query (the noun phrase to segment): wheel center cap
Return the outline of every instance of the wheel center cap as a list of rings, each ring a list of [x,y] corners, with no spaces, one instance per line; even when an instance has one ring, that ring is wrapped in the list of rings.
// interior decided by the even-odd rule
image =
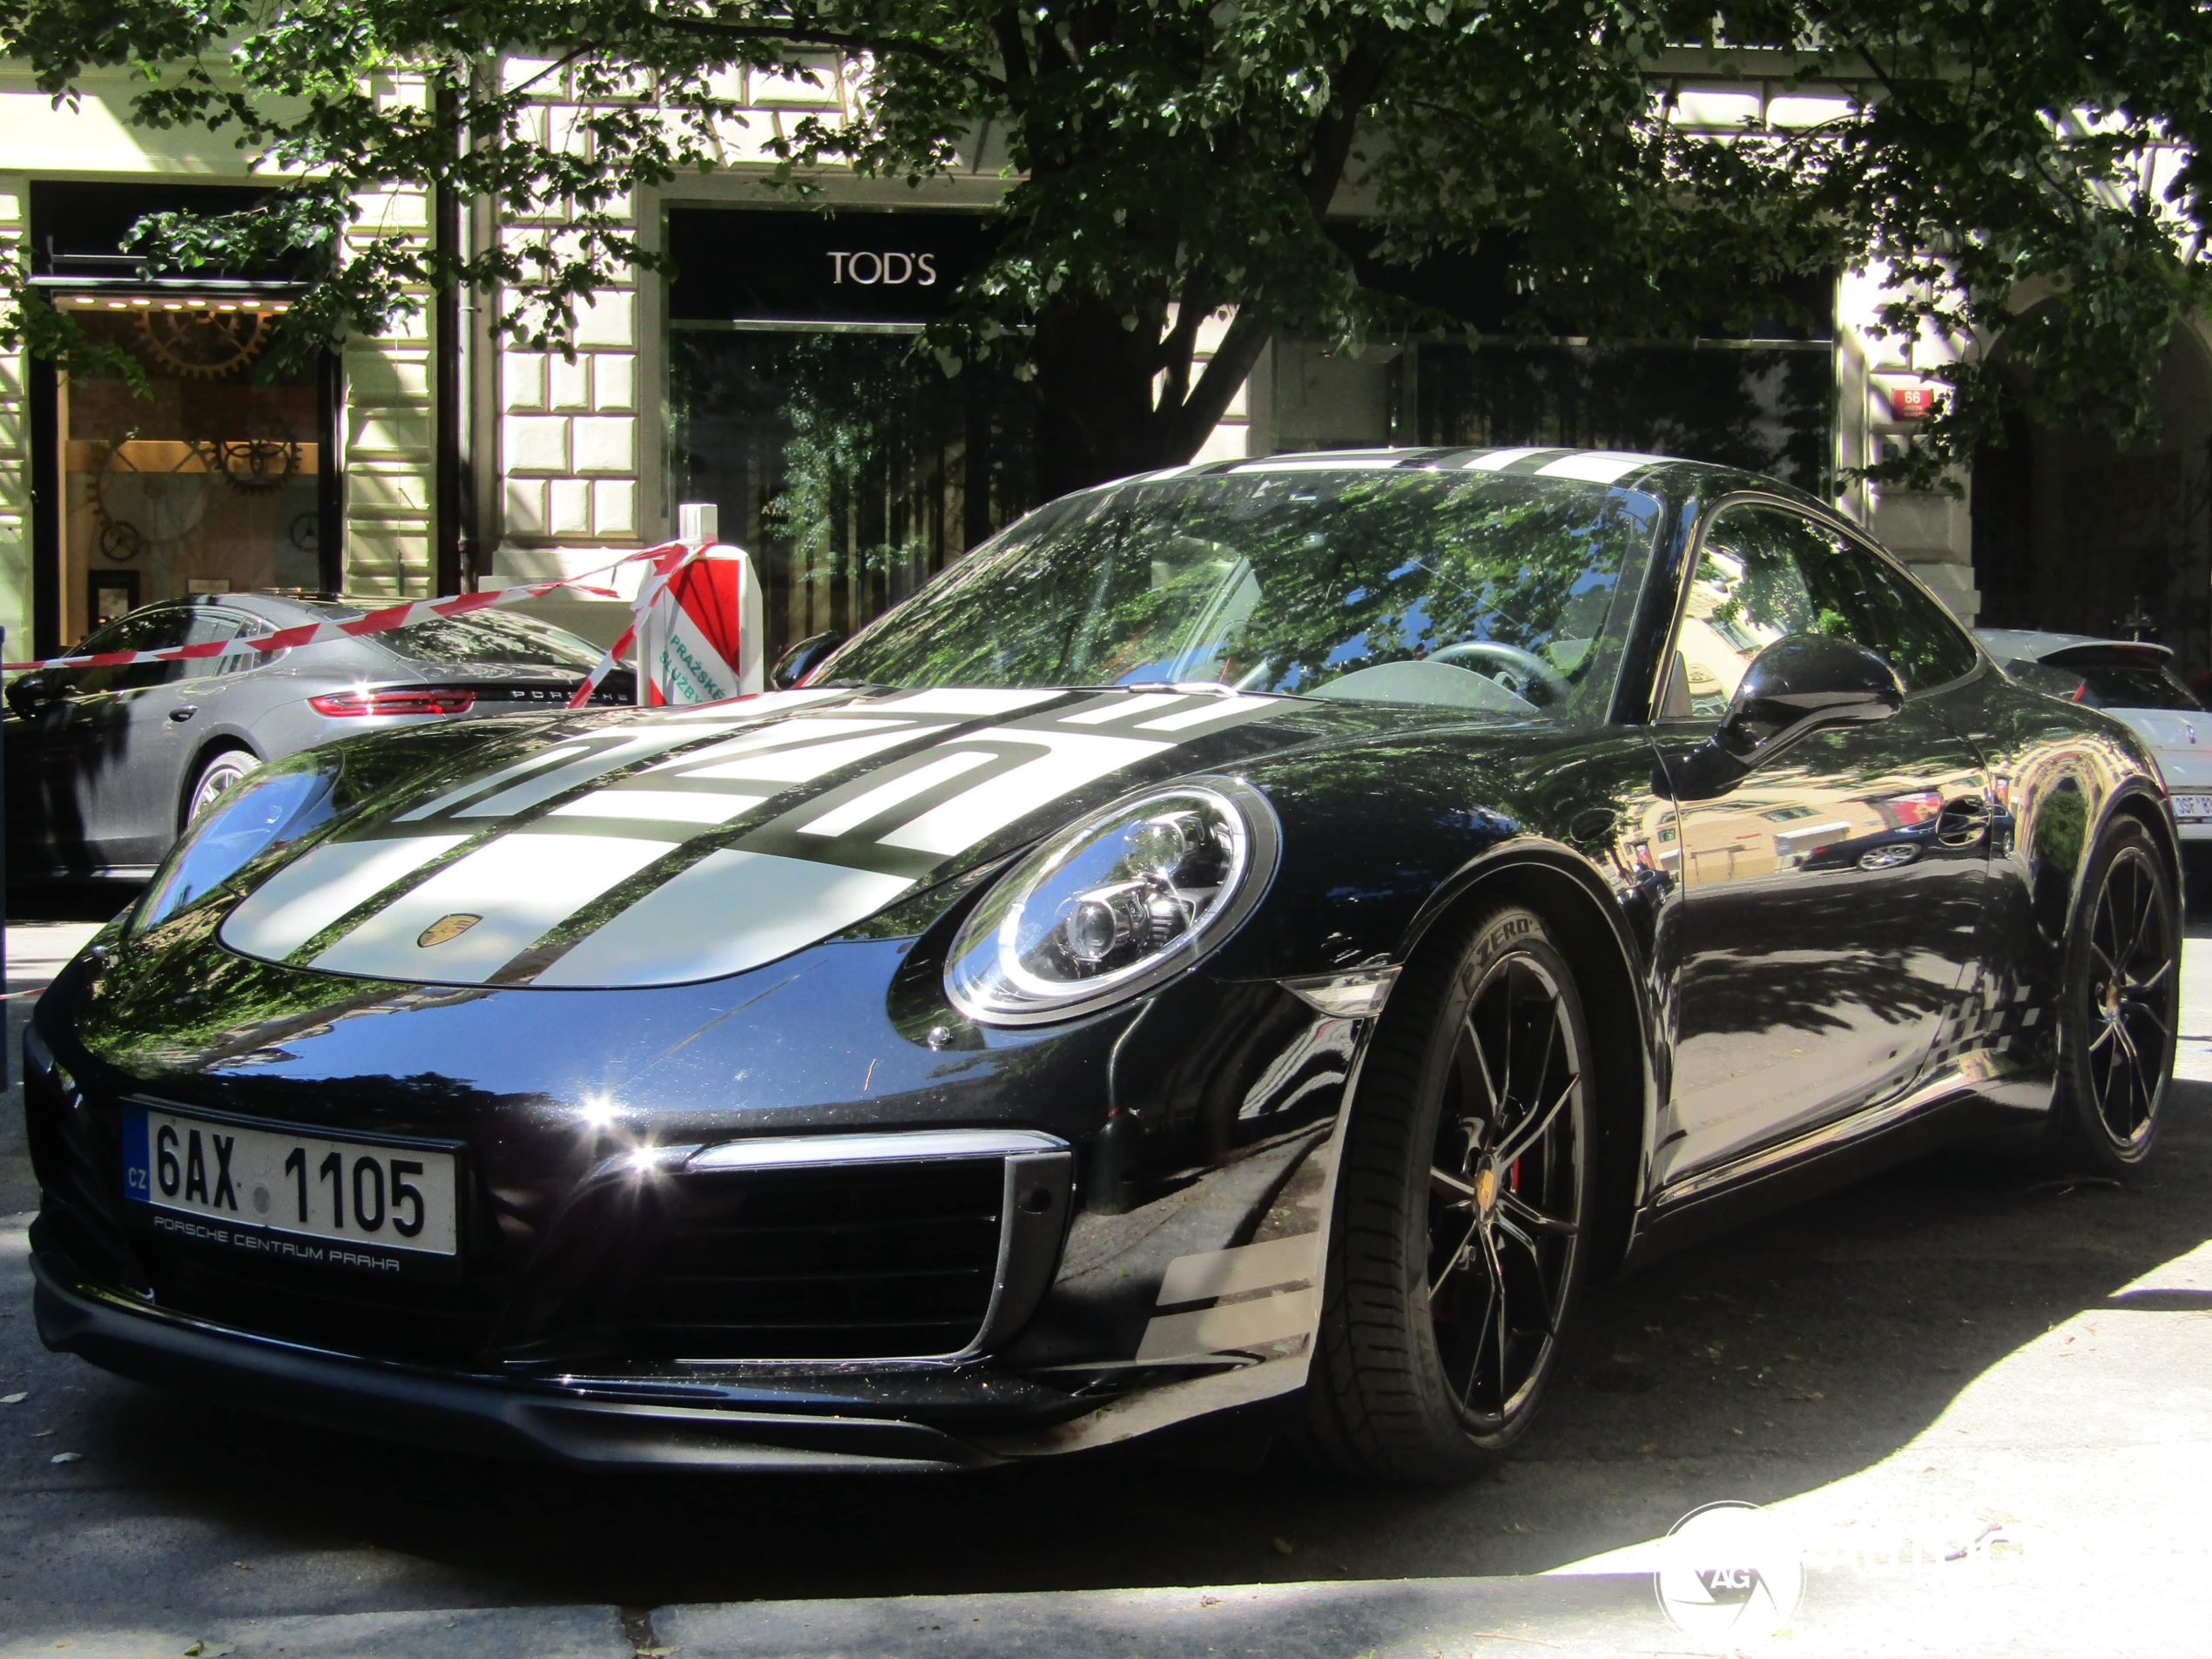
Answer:
[[[1486,1166],[1476,1176],[1474,1182],[1474,1202],[1478,1213],[1486,1217],[1490,1213],[1495,1204],[1498,1184],[1497,1174],[1494,1167]]]

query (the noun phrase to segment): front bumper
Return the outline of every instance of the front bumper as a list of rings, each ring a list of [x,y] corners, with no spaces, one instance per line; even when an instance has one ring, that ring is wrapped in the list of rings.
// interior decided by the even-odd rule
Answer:
[[[880,1471],[941,1472],[986,1465],[1001,1460],[929,1424],[840,1410],[819,1385],[789,1392],[789,1403],[813,1408],[777,1410],[778,1390],[755,1386],[719,1406],[676,1403],[627,1379],[532,1379],[442,1372],[320,1352],[135,1305],[95,1285],[35,1226],[32,1238],[36,1316],[42,1342],[138,1380],[185,1387],[296,1421],[470,1453],[600,1467],[746,1469],[810,1473]]]

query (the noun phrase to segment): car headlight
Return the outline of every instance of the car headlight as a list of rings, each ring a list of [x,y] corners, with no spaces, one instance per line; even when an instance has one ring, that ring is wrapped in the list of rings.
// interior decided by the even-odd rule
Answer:
[[[1231,779],[1210,779],[1156,792],[1116,806],[1042,846],[1002,876],[961,925],[944,970],[948,995],[961,1012],[984,1024],[1018,1024],[1063,1018],[1130,995],[1189,968],[1251,910],[1273,872],[1278,840],[1271,811],[1258,792]]]
[[[134,935],[157,926],[224,884],[260,855],[287,845],[337,815],[337,772],[325,761],[304,757],[257,772],[216,801],[175,845],[149,887],[131,927]]]

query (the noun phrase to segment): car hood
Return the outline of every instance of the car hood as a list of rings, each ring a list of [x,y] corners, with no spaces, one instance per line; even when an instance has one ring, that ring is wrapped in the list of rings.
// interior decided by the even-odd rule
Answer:
[[[737,974],[845,931],[897,901],[998,858],[1133,787],[1240,762],[1313,738],[1405,730],[1437,716],[1214,692],[934,689],[909,692],[787,691],[717,705],[507,724],[388,787],[274,867],[261,870],[219,925],[221,943],[239,954],[331,973],[427,985],[567,988],[664,985]]]

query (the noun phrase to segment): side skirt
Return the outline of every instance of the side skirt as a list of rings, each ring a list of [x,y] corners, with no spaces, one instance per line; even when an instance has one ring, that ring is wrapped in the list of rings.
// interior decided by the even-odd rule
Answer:
[[[1623,1271],[1741,1224],[1817,1197],[1956,1142],[2020,1129],[2033,1115],[2025,1109],[2038,1091],[2018,1079],[1973,1076],[1971,1068],[1949,1069],[1880,1106],[1687,1177],[1662,1190],[1639,1212]],[[2048,1081],[2040,1085],[2041,1098],[2047,1103]]]

